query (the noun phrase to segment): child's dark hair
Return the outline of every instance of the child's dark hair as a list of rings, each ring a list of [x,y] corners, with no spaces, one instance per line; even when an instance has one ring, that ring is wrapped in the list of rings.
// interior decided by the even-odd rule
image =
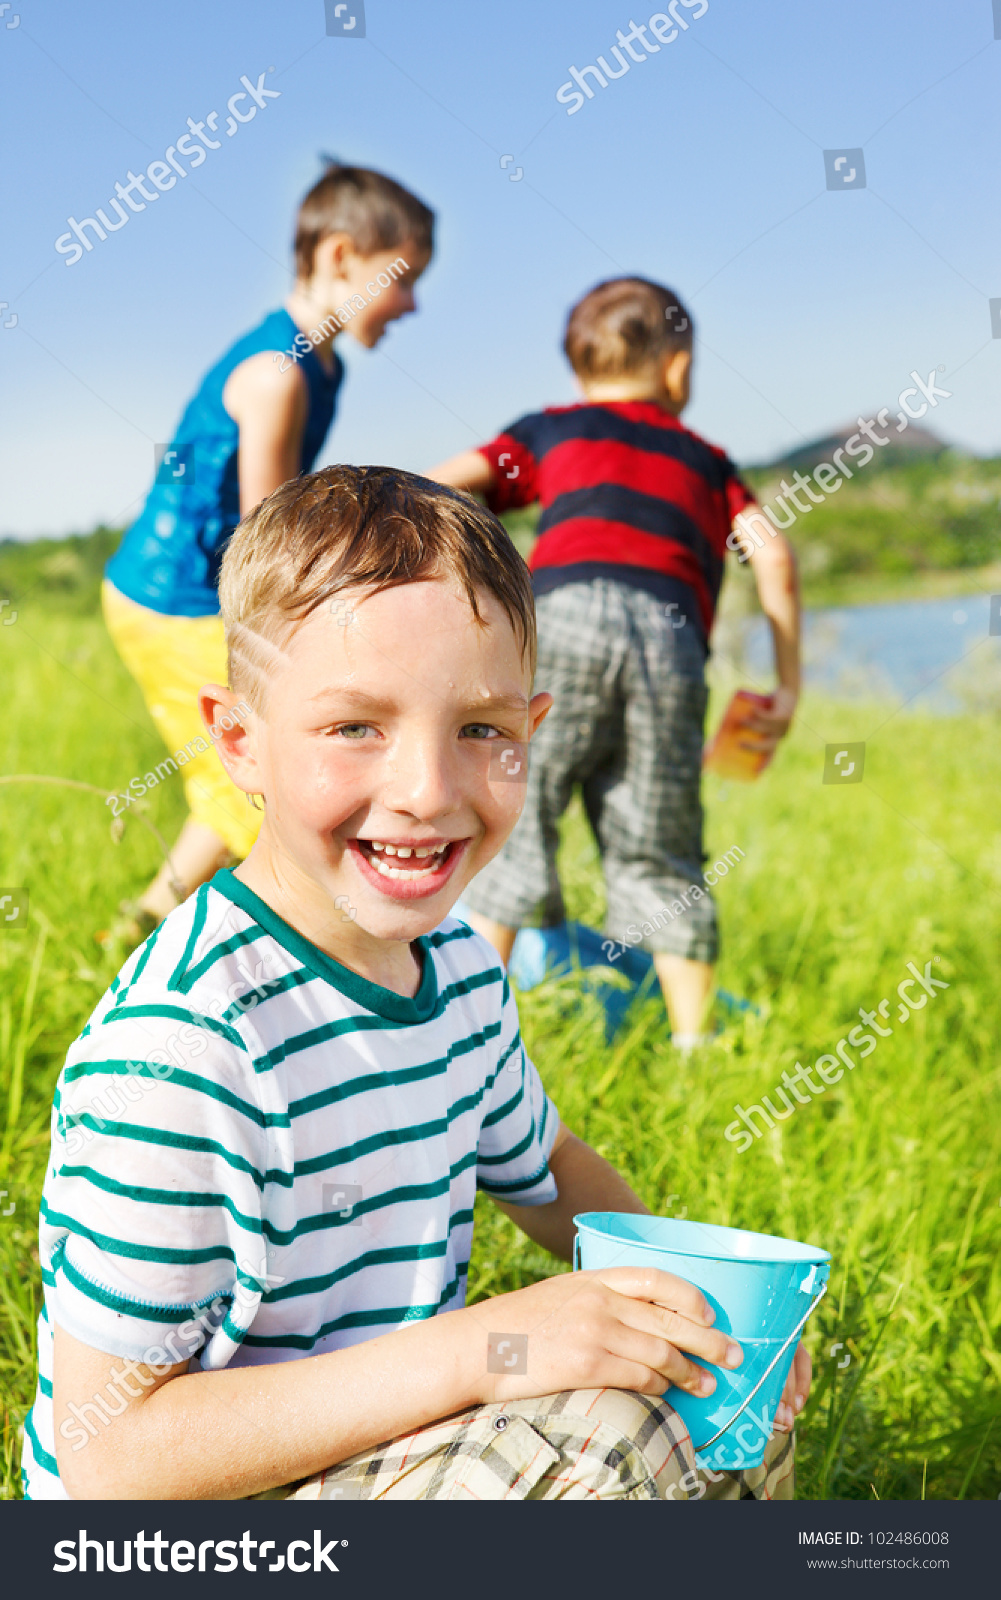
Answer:
[[[567,321],[563,349],[576,375],[582,379],[615,378],[643,367],[664,352],[692,348],[694,322],[676,293],[663,285],[636,276],[603,281],[582,298],[571,310]]]
[[[323,238],[339,231],[349,235],[359,255],[369,256],[383,250],[396,249],[411,240],[423,251],[431,252],[433,245],[434,212],[419,199],[389,176],[369,169],[332,163],[303,199],[297,216],[294,246],[297,277],[304,281],[312,275],[316,247]]]

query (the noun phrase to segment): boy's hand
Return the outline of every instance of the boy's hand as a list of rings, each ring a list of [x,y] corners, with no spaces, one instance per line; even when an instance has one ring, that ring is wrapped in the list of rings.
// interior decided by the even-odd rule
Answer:
[[[482,1359],[482,1378],[477,1380],[481,1403],[539,1396],[569,1389],[611,1387],[659,1396],[673,1383],[694,1395],[709,1395],[716,1387],[716,1378],[686,1358],[685,1351],[717,1366],[738,1367],[744,1358],[740,1346],[727,1335],[713,1329],[714,1313],[699,1290],[685,1280],[660,1270],[624,1267],[562,1275],[470,1307],[462,1314],[471,1320],[471,1359]],[[516,1357],[520,1372],[487,1372],[487,1330],[499,1337],[527,1336],[526,1360]],[[479,1340],[481,1355],[472,1355]]]
[[[812,1380],[812,1359],[801,1341],[797,1347],[794,1359],[773,1424],[775,1432],[788,1432],[792,1429],[795,1419],[806,1403]]]
[[[798,701],[798,691],[790,687],[780,686],[772,693],[770,707],[751,707],[742,726],[755,734],[754,748],[772,752],[782,737],[787,733],[792,721]]]

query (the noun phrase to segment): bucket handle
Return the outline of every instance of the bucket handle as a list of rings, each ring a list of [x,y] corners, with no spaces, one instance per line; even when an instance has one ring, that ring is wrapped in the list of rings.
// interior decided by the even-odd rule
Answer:
[[[580,1238],[579,1232],[574,1235],[572,1270],[575,1272],[581,1270],[581,1261]]]
[[[806,1322],[827,1291],[827,1285],[825,1282],[803,1316],[789,1335],[769,1364],[764,1373],[736,1411],[714,1435],[702,1444],[694,1446],[696,1452],[703,1452],[716,1442],[738,1419],[747,1408],[793,1341],[798,1336]]]

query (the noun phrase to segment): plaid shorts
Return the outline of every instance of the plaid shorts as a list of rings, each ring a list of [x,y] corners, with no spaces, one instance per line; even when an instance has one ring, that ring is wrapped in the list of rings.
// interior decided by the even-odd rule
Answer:
[[[554,706],[532,741],[524,811],[506,845],[462,893],[465,906],[506,926],[519,927],[539,917],[544,927],[564,922],[566,915],[557,870],[558,824],[578,784],[600,850],[606,887],[608,936],[646,949],[709,962],[717,959],[718,939],[715,905],[704,883],[700,776],[707,695],[703,638],[695,620],[679,626],[679,615],[651,593],[603,578],[559,587],[537,599],[539,658],[535,684],[554,696]],[[677,897],[693,885],[702,892],[686,903]]]
[[[729,1474],[698,1470],[689,1433],[677,1413],[665,1401],[608,1388],[569,1391],[541,1398],[485,1405],[433,1424],[340,1463],[278,1497],[305,1500],[578,1500],[792,1499],[794,1495],[794,1435],[778,1434],[768,1443],[763,1466]]]

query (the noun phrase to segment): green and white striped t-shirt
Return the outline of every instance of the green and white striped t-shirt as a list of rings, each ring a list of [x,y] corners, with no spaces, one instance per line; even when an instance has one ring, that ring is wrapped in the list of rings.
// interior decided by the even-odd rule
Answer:
[[[205,1369],[283,1361],[347,1346],[464,1304],[476,1187],[515,1205],[541,1205],[557,1197],[547,1163],[559,1120],[521,1043],[516,1007],[495,953],[468,926],[450,917],[420,944],[423,972],[417,996],[404,998],[350,972],[303,938],[226,870],[173,912],[123,968],[69,1052],[54,1095],[51,1154],[41,1208],[40,1250],[46,1301],[39,1322],[39,1387],[24,1433],[25,1484],[30,1498],[65,1498],[55,1462],[51,1397],[53,1321],[87,1345],[121,1358],[160,1365],[196,1355]],[[128,1375],[85,1406],[64,1433],[70,1449],[110,1427],[139,1384]]]

